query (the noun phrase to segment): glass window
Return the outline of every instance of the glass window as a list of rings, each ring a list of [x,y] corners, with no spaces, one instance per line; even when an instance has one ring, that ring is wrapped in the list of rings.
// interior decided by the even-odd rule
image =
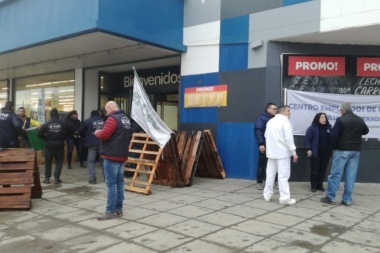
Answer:
[[[67,112],[74,109],[74,71],[45,75],[16,79],[15,82],[15,109],[21,106],[25,108],[27,116],[42,123],[50,119],[50,111],[52,108],[56,108],[61,112]]]
[[[8,99],[8,83],[5,79],[5,81],[0,81],[0,108],[4,107],[5,105],[5,103]]]

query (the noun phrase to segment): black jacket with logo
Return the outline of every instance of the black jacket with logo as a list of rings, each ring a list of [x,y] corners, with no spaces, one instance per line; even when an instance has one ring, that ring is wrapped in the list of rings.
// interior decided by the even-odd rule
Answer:
[[[43,139],[45,140],[45,144],[47,148],[50,147],[64,147],[64,142],[69,134],[69,130],[67,125],[63,120],[59,120],[58,117],[52,117],[49,121],[43,124],[38,131],[38,136]]]

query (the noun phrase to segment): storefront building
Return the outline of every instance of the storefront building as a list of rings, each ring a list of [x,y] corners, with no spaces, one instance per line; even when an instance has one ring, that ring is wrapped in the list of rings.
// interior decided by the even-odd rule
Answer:
[[[78,1],[20,0],[16,1],[4,0],[0,2],[0,15],[2,19],[0,49],[0,104],[7,100],[15,100],[16,107],[24,106],[29,114],[41,121],[47,120],[49,110],[56,106],[62,113],[74,109],[78,111],[81,119],[86,119],[93,109],[102,108],[109,99],[115,100],[125,112],[130,112],[132,95],[132,66],[136,68],[152,104],[166,123],[174,130],[211,130],[213,134],[228,177],[254,179],[256,175],[258,150],[253,131],[254,123],[269,101],[278,104],[286,103],[284,88],[320,92],[324,86],[331,85],[324,92],[335,90],[348,92],[353,90],[354,83],[359,77],[355,71],[356,58],[380,58],[380,41],[376,35],[380,29],[380,4],[375,1],[335,0],[268,0],[264,1],[194,0],[168,0],[162,1],[140,0],[88,0]],[[289,55],[301,55],[307,57],[343,57],[347,62],[344,75],[333,80],[321,76],[322,83],[312,86],[315,75],[295,77],[287,72]],[[376,138],[365,140],[357,181],[368,182],[379,182],[380,176],[376,171],[377,156],[380,146]],[[308,181],[309,165],[303,145],[303,136],[295,136],[301,162],[292,165],[292,180]],[[374,91],[378,85],[374,81],[371,95],[378,96]],[[336,82],[332,89],[331,82]]]

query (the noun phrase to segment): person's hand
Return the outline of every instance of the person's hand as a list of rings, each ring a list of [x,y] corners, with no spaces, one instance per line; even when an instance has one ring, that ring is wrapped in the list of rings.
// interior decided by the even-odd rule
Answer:
[[[99,132],[102,130],[100,130],[95,130],[94,134],[96,135],[98,131]]]
[[[312,151],[310,150],[307,151],[307,156],[310,157],[312,156]]]
[[[293,157],[293,162],[296,163],[297,163],[298,159],[298,155],[296,154],[294,154]]]
[[[265,146],[264,145],[260,145],[259,147],[259,151],[262,153],[266,152],[265,151]]]

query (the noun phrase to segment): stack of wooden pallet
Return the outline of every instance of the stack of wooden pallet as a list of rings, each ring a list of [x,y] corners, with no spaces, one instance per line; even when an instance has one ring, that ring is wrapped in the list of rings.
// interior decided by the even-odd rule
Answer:
[[[39,179],[37,183],[34,178],[40,175],[35,175],[35,167],[37,164],[35,157],[35,151],[32,149],[2,149],[0,152],[0,209],[29,209],[31,205],[32,190],[33,184],[40,184]],[[35,197],[41,197],[42,191],[35,194]],[[38,166],[36,171],[38,172]]]

